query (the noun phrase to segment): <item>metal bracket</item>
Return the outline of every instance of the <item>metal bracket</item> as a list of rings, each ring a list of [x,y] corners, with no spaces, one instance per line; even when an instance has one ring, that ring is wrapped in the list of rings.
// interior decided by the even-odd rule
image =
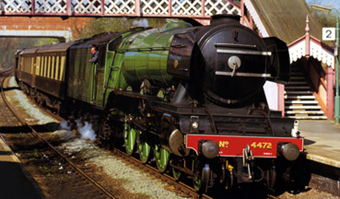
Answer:
[[[250,166],[250,162],[254,160],[254,157],[249,145],[248,145],[244,147],[243,152],[243,167],[247,167],[248,169],[248,173],[249,179],[252,179],[253,178],[251,174]]]

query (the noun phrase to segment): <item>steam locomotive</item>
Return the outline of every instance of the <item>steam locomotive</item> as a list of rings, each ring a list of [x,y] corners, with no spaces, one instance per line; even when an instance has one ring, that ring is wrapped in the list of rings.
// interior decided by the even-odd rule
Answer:
[[[121,140],[128,156],[137,153],[143,163],[152,163],[162,172],[171,172],[176,180],[186,176],[192,179],[193,187],[198,191],[208,191],[210,187],[221,186],[228,190],[236,184],[261,182],[270,187],[275,187],[276,181],[283,179],[289,182],[293,176],[291,172],[303,149],[303,139],[299,135],[296,121],[289,118],[283,118],[281,112],[270,110],[262,87],[267,80],[278,82],[289,82],[289,56],[286,44],[276,37],[262,38],[254,31],[239,24],[239,16],[229,15],[217,15],[212,17],[211,25],[194,27],[184,22],[173,22],[156,29],[138,27],[125,32],[100,34],[87,39],[26,49],[18,52],[16,56],[15,76],[23,90],[40,104],[55,110],[61,115],[70,115],[72,119],[81,117],[92,124],[99,138],[113,145]],[[88,61],[91,57],[90,50],[92,45],[98,46],[99,52],[98,63],[93,64]]]

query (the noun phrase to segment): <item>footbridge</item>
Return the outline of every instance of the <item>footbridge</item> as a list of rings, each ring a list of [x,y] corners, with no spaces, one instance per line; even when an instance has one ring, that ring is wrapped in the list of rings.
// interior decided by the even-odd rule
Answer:
[[[208,19],[211,15],[218,14],[240,14],[240,7],[234,4],[232,0],[0,0],[0,7],[1,15],[6,16],[14,15],[17,16],[48,16],[48,15],[65,17],[78,16],[107,17],[117,16],[136,17],[171,17],[203,19]]]
[[[0,36],[31,37],[51,37],[71,39],[72,35],[71,27],[74,21],[69,18],[77,18],[76,28],[81,28],[83,22],[90,19],[85,17],[156,17],[179,18],[191,18],[204,25],[209,24],[210,16],[216,14],[236,14],[241,15],[241,11],[240,6],[236,5],[232,0],[0,0]]]

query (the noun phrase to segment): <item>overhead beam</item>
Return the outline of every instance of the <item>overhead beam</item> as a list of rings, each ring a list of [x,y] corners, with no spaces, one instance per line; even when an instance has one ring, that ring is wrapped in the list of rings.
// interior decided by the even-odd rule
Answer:
[[[72,39],[72,32],[70,31],[51,31],[47,30],[43,31],[35,30],[0,30],[0,37],[25,37],[44,38],[56,38],[64,42],[64,41],[68,41]]]

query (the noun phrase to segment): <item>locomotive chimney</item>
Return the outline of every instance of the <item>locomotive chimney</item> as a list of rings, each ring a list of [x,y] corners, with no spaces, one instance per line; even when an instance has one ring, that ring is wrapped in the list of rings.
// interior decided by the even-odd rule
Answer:
[[[239,15],[225,14],[217,14],[219,15],[214,15],[212,16],[212,20],[210,22],[211,25],[228,24],[235,23],[239,24],[240,22],[240,17]]]

